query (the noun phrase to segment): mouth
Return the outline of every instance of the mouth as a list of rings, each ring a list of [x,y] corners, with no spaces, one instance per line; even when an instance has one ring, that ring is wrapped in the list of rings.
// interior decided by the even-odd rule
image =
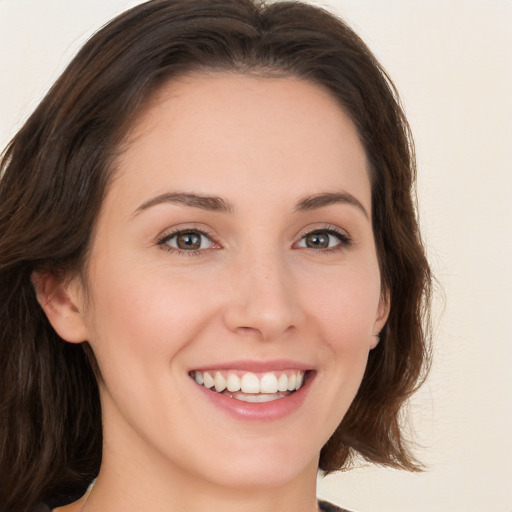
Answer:
[[[299,369],[292,369],[264,372],[252,372],[234,369],[230,370],[219,370],[206,371],[196,370],[189,372],[189,376],[199,385],[217,393],[242,402],[259,403],[276,401],[288,397],[303,387],[310,372]]]

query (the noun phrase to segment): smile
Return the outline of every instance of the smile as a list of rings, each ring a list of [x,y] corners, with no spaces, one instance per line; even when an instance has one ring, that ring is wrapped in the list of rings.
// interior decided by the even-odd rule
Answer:
[[[194,379],[196,383],[206,388],[239,401],[257,403],[275,401],[286,397],[298,390],[304,385],[305,370],[288,370],[260,373],[246,372],[239,370],[216,370],[202,371],[196,370],[189,373],[190,377]]]

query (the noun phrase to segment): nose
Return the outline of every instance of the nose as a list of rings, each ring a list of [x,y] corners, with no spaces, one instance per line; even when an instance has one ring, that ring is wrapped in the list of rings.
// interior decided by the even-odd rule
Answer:
[[[224,320],[228,329],[241,335],[254,336],[266,341],[278,340],[292,332],[300,325],[303,317],[303,312],[298,299],[298,290],[290,268],[279,254],[271,254],[268,252],[244,259],[243,263],[236,266],[236,270],[230,275],[230,292],[228,302],[225,307]]]

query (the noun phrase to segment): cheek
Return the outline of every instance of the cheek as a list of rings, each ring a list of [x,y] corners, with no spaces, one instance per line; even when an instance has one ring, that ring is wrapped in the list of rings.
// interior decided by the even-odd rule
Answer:
[[[315,404],[314,416],[325,418],[324,431],[327,439],[341,422],[354,399],[360,386],[367,364],[368,357],[373,341],[372,335],[380,296],[380,287],[377,273],[375,279],[365,279],[366,271],[340,273],[337,277],[332,275],[330,280],[326,280],[323,286],[318,288],[315,296],[310,298],[308,307],[310,312],[309,325],[313,324],[313,333],[319,334],[317,348],[320,364],[317,376],[319,386],[322,390],[322,400]]]
[[[377,317],[381,291],[379,275],[372,267],[363,267],[362,269],[333,273],[322,281],[321,285],[317,286],[314,294],[309,294],[307,307],[312,317],[317,319],[320,324],[326,339],[340,348],[345,347],[348,351],[358,348],[364,340],[368,345],[372,340],[373,329]]]
[[[106,267],[95,275],[94,295],[90,298],[94,305],[94,311],[88,317],[91,335],[90,341],[101,369],[107,371],[106,365],[143,366],[139,363],[166,364],[201,330],[203,324],[208,321],[212,307],[211,300],[202,287],[165,272],[160,268],[131,268],[125,272],[121,264],[109,272]]]
[[[94,295],[90,298],[94,304],[94,314],[90,315],[92,337],[90,342],[96,357],[102,376],[102,405],[104,416],[113,428],[117,428],[125,422],[140,434],[161,430],[160,435],[164,438],[165,429],[174,422],[172,411],[180,407],[181,394],[168,391],[177,389],[186,374],[181,355],[192,342],[203,334],[205,322],[211,321],[213,308],[211,294],[206,294],[202,287],[163,272],[161,267],[130,269],[130,273],[125,273],[121,264],[109,272],[106,266],[95,277]],[[120,414],[124,421],[118,420]]]

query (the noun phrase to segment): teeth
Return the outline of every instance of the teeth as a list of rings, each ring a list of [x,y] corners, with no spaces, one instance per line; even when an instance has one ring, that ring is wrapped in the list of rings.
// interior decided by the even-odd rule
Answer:
[[[274,400],[278,398],[283,398],[288,392],[292,392],[301,388],[303,384],[305,371],[299,370],[288,370],[281,372],[269,372],[257,375],[251,372],[244,372],[235,370],[219,371],[208,371],[204,372],[198,371],[191,372],[191,376],[198,384],[210,389],[213,388],[220,393],[225,392],[236,393],[242,391],[239,395],[232,397],[240,400],[261,402],[268,400],[261,395],[268,395],[268,399]],[[252,397],[244,398],[242,394],[253,395]],[[253,400],[254,396],[259,394],[260,398]]]
[[[228,391],[232,392],[236,392],[240,390],[241,388],[241,381],[239,377],[238,376],[234,374],[230,374],[227,379],[227,387]]]
[[[249,372],[244,374],[241,380],[241,391],[245,393],[260,393],[260,382],[258,378],[255,374]]]
[[[288,378],[286,374],[282,374],[279,378],[278,383],[278,390],[282,392],[289,390],[288,389]]]
[[[272,373],[267,373],[262,377],[260,385],[261,389],[261,393],[276,393],[278,390],[278,381],[276,376]]]
[[[279,393],[277,394],[245,394],[237,395],[235,398],[238,400],[253,403],[259,403],[272,401],[284,398],[288,395],[284,393]]]
[[[206,371],[203,375],[204,386],[208,388],[212,388],[215,384],[215,382],[211,375],[207,372]],[[198,373],[200,372],[195,372]]]
[[[216,372],[214,381],[215,383],[215,389],[217,392],[221,392],[225,390],[227,385],[226,380],[222,375],[220,372]]]
[[[288,390],[291,391],[295,390],[296,388],[296,376],[295,374],[291,374],[288,378]]]
[[[304,377],[304,374],[299,373],[298,375],[297,373],[296,384],[295,389],[298,390],[302,386]]]

